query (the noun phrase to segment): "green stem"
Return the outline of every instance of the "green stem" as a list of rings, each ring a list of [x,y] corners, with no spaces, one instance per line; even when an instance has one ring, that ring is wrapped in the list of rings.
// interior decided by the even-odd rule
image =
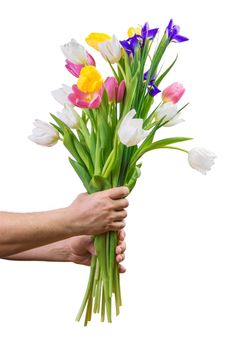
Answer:
[[[91,265],[90,273],[87,288],[84,297],[84,298],[79,311],[77,315],[75,320],[78,321],[80,321],[81,318],[86,305],[88,299],[91,291],[92,289],[95,272],[95,270],[97,258],[96,256],[92,256]]]

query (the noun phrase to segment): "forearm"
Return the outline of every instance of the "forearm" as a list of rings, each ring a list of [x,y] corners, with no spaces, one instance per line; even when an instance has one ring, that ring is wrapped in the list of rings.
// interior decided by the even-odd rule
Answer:
[[[17,260],[38,261],[45,261],[66,262],[71,261],[69,245],[68,244],[69,239],[64,240],[48,244],[47,245],[35,248],[19,253],[4,257],[4,259],[11,260]]]
[[[45,245],[71,237],[72,235],[69,231],[67,223],[65,219],[65,209],[59,209],[50,211],[31,213],[16,213],[0,212],[0,257],[4,257],[28,250]]]

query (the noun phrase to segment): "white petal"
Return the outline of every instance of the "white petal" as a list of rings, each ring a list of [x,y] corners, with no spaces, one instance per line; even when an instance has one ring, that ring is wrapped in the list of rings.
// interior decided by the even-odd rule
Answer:
[[[188,161],[191,167],[197,170],[203,174],[206,174],[207,171],[209,171],[214,163],[214,159],[216,158],[216,155],[212,152],[204,148],[196,147],[191,150],[188,155]]]

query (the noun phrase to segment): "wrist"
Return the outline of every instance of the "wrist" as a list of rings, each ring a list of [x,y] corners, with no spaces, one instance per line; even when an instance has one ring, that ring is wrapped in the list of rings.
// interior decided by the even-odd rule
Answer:
[[[58,215],[60,215],[62,219],[62,224],[64,232],[66,232],[67,239],[75,236],[79,236],[83,234],[83,226],[77,219],[77,214],[78,210],[76,208],[75,214],[73,211],[75,210],[70,206],[60,209]]]

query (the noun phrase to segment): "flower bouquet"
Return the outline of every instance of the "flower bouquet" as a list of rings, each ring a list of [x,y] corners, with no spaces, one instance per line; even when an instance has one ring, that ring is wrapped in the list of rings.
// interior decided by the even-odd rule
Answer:
[[[48,124],[40,120],[35,121],[33,132],[29,138],[40,145],[52,146],[60,139],[71,155],[69,161],[82,182],[88,193],[99,191],[118,186],[127,186],[131,192],[141,173],[141,159],[144,154],[150,151],[162,148],[182,151],[188,153],[188,160],[191,166],[205,174],[211,167],[214,162],[215,154],[202,148],[194,148],[189,152],[175,144],[192,139],[188,137],[173,137],[162,139],[157,139],[157,133],[161,127],[170,127],[182,122],[181,113],[187,104],[177,106],[185,90],[180,83],[174,83],[167,87],[161,92],[160,88],[164,79],[177,62],[177,56],[166,69],[162,69],[161,60],[170,44],[189,40],[180,34],[180,28],[171,20],[160,38],[158,28],[150,29],[149,24],[145,23],[142,27],[129,28],[127,40],[118,41],[115,35],[111,36],[101,33],[92,33],[86,38],[86,42],[101,54],[109,67],[112,75],[104,79],[96,67],[95,60],[85,48],[73,39],[61,48],[66,58],[65,68],[75,77],[73,87],[64,85],[59,89],[52,92],[55,99],[63,105],[63,110],[55,115],[51,114],[53,121]],[[115,249],[117,241],[117,232],[109,232],[98,236],[94,240],[97,256],[92,256],[90,274],[85,295],[76,319],[79,321],[85,311],[85,325],[90,321],[93,313],[100,313],[102,322],[107,315],[107,322],[112,322],[112,299],[115,298],[116,315],[119,314],[122,303],[118,265],[115,259]]]

